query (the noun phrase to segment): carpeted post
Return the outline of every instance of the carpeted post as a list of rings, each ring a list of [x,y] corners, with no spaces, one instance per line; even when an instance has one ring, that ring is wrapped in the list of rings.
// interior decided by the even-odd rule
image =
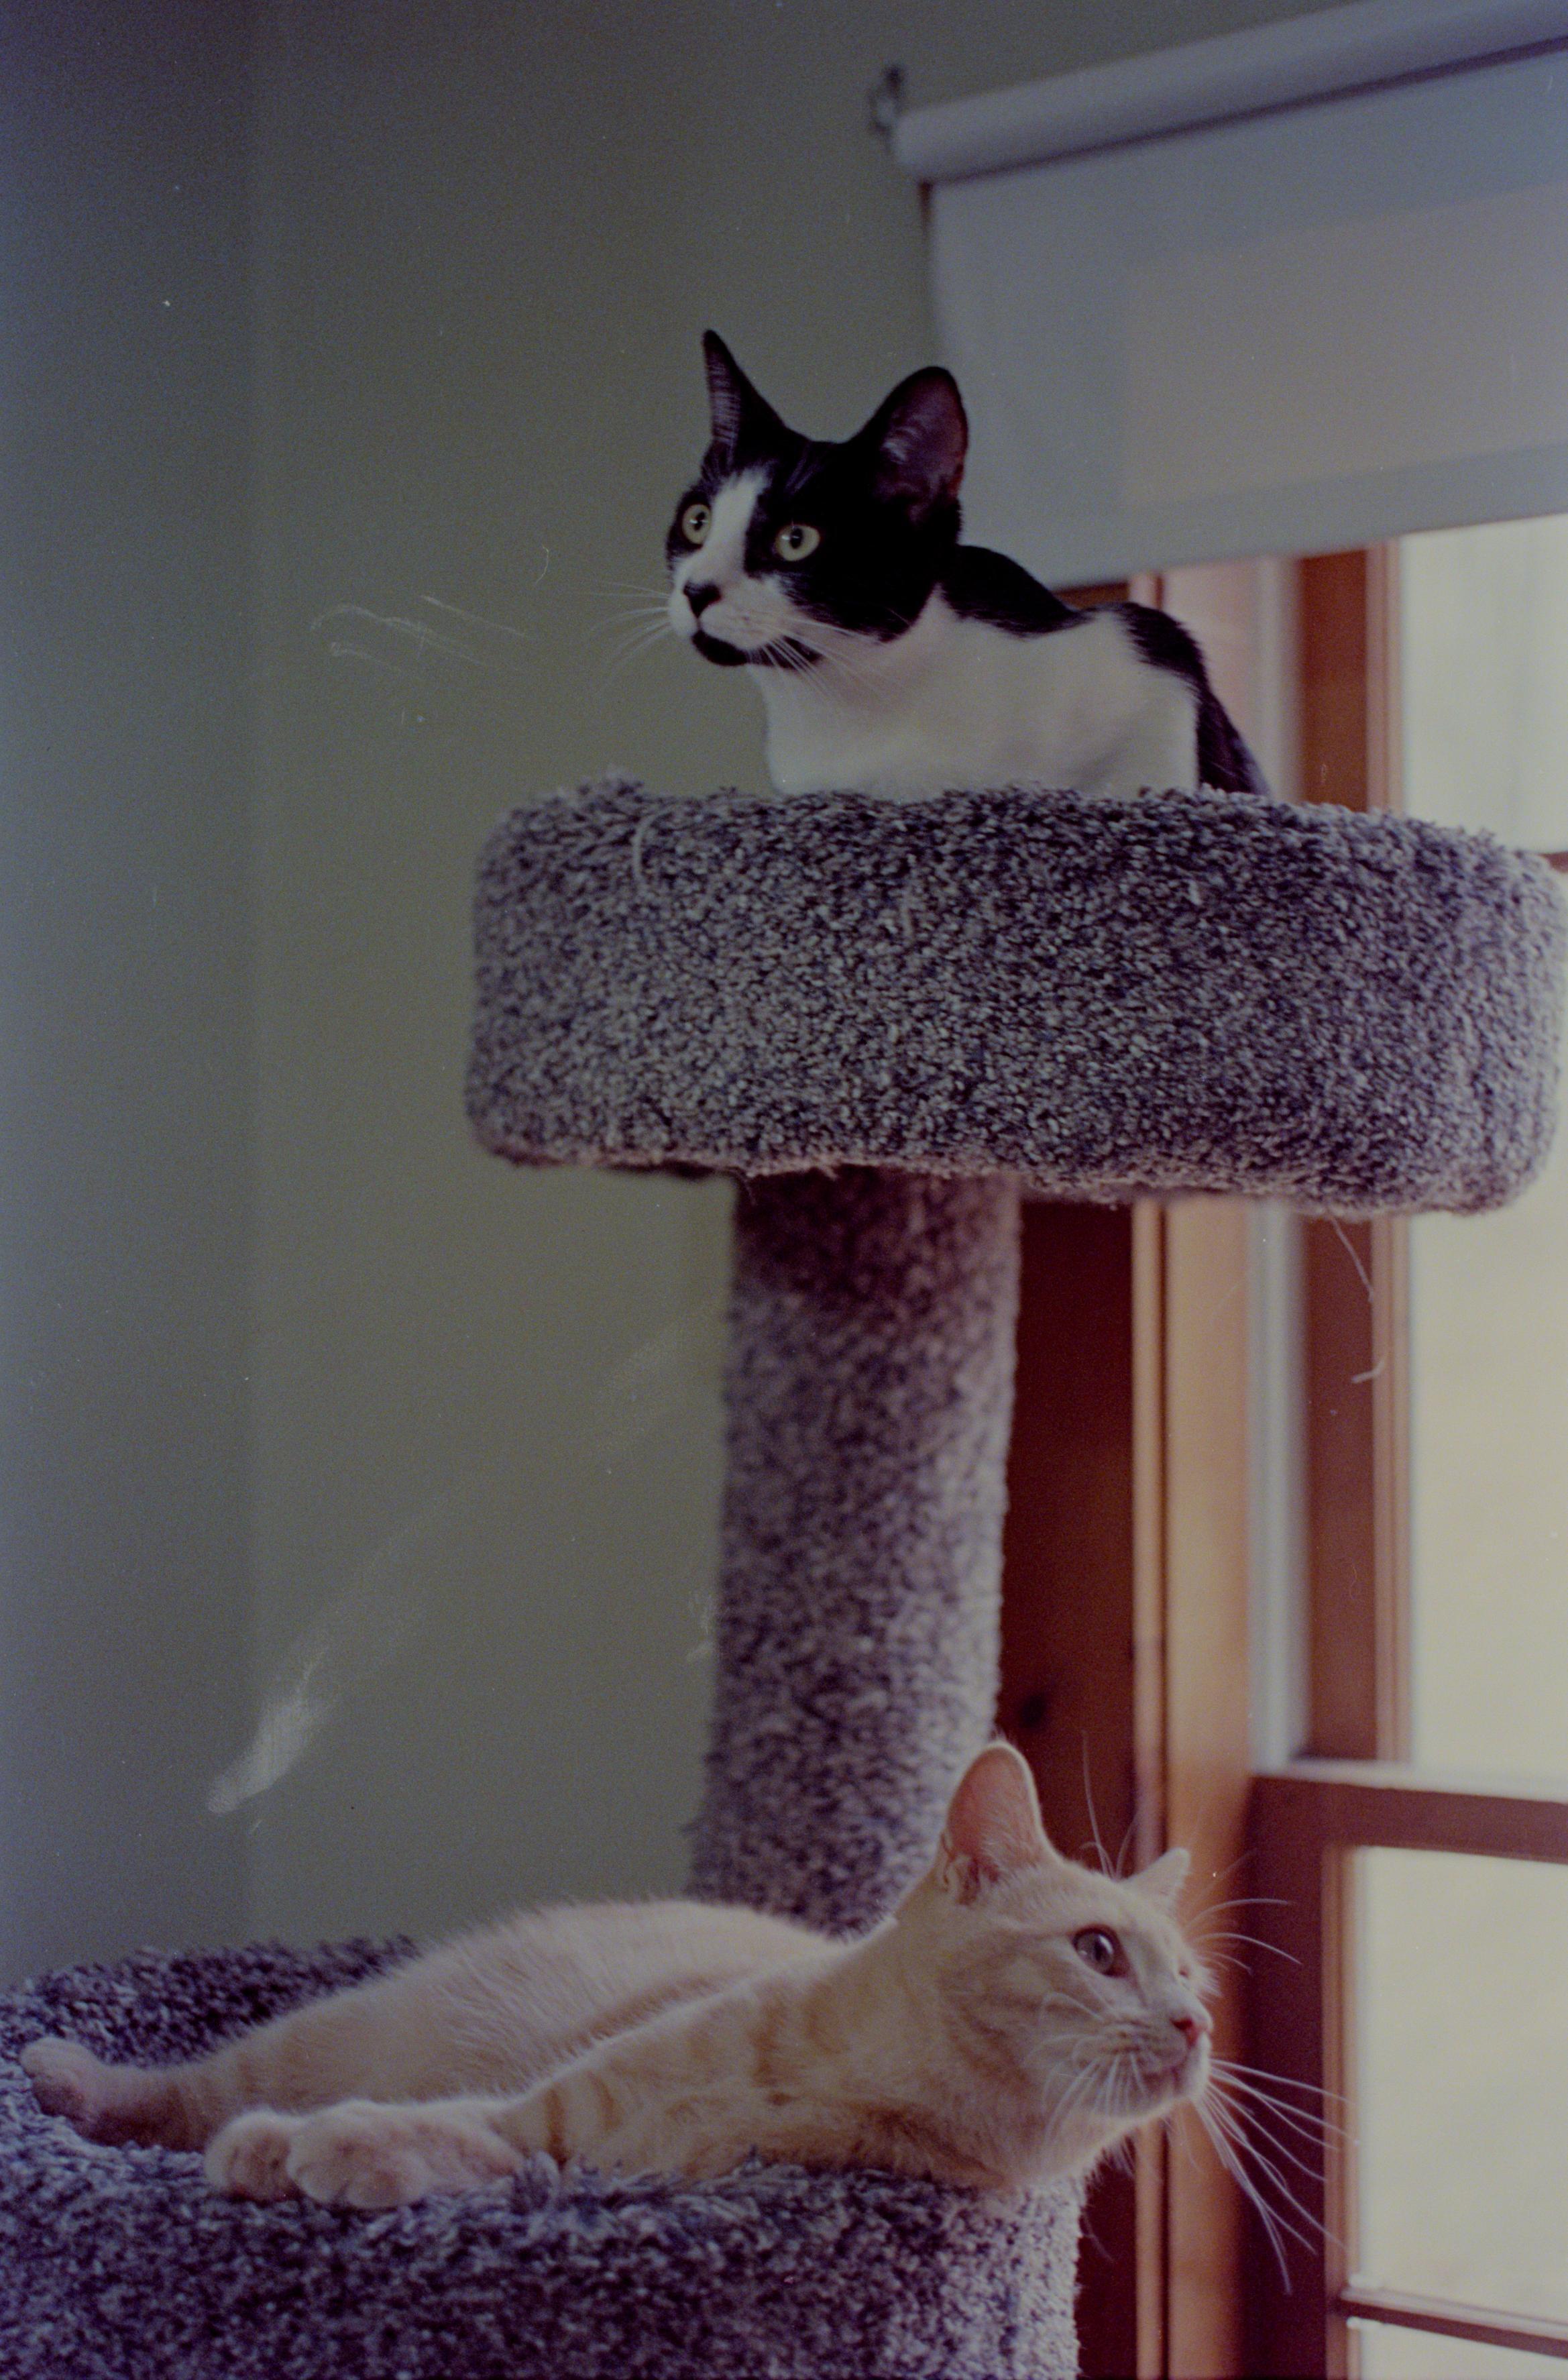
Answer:
[[[1018,1259],[1018,1189],[1006,1176],[954,1178],[848,1169],[766,1178],[739,1187],[727,1390],[729,1454],[722,1548],[716,1699],[692,1888],[847,1933],[877,1920],[920,1872],[960,1766],[988,1735],[995,1697],[1001,1538],[1013,1380]]]

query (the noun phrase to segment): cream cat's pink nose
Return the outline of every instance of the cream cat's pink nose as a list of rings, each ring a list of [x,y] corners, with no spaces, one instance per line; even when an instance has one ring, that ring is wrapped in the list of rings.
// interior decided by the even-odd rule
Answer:
[[[1211,2020],[1206,2010],[1196,2013],[1185,2013],[1173,2017],[1172,2022],[1176,2031],[1183,2036],[1189,2049],[1194,2046],[1200,2036],[1209,2034],[1212,2029]]]

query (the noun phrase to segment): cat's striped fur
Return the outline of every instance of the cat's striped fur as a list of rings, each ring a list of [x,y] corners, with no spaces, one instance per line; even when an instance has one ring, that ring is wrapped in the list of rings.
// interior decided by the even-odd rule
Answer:
[[[683,1903],[545,1912],[450,1945],[393,1975],[289,2015],[192,2066],[150,2071],[104,2066],[79,2045],[41,2041],[23,2056],[41,2102],[94,2139],[202,2147],[213,2186],[237,2195],[381,2206],[502,2180],[532,2151],[630,2173],[721,2174],[755,2154],[817,2167],[868,2166],[971,2186],[1000,2187],[1084,2168],[1127,2130],[1201,2090],[1208,2071],[1207,1981],[1173,1913],[1186,1862],[1176,1852],[1126,1881],[1065,1861],[1046,1841],[1027,1766],[1000,1743],[978,1756],[958,1785],[932,1867],[883,1926],[847,1945],[750,1912]]]

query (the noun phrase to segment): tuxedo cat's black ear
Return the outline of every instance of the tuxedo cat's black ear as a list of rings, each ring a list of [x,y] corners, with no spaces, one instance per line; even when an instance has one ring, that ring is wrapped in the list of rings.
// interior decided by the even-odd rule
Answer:
[[[859,435],[876,450],[875,484],[880,496],[902,504],[918,522],[941,503],[956,501],[966,455],[968,425],[956,382],[946,370],[932,366],[910,375],[893,391]]]
[[[784,427],[778,416],[750,383],[720,337],[710,329],[702,337],[710,401],[712,442],[725,454],[732,456],[745,445],[772,443]]]

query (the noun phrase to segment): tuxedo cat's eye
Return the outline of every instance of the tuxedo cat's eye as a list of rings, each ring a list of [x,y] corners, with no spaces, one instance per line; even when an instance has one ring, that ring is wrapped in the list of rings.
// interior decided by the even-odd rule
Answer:
[[[781,558],[791,563],[801,561],[817,550],[820,543],[820,533],[815,528],[804,523],[792,523],[780,529],[773,540],[774,552]]]
[[[1087,1928],[1074,1937],[1074,1948],[1081,1958],[1097,1973],[1107,1975],[1124,1974],[1128,1972],[1125,1955],[1118,1937],[1108,1928]]]
[[[687,506],[681,516],[679,524],[681,534],[688,543],[694,546],[700,546],[706,539],[711,528],[712,516],[711,508],[706,503],[695,502]]]

